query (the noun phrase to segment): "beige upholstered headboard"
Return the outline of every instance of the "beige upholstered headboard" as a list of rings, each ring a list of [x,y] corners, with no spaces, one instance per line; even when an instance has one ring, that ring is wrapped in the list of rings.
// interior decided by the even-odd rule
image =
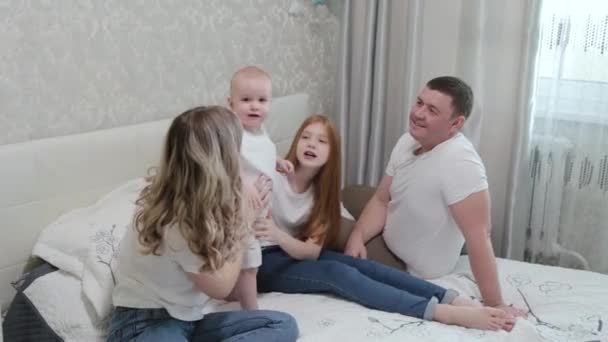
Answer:
[[[0,146],[0,302],[3,310],[15,294],[10,284],[21,274],[40,231],[59,216],[72,209],[89,205],[100,196],[123,182],[144,175],[159,159],[163,138],[171,120],[163,120],[136,125],[9,145]],[[297,128],[309,114],[308,94],[296,94],[274,99],[266,125],[267,130],[277,145],[280,155],[286,151]]]

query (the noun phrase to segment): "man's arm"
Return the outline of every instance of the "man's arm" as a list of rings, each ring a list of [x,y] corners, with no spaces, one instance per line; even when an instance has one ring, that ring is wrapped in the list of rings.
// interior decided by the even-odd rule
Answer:
[[[390,187],[392,183],[393,176],[385,175],[378,186],[376,191],[365,207],[359,218],[356,222],[346,245],[345,254],[353,256],[365,258],[367,255],[365,247],[365,243],[377,235],[381,233],[385,225],[390,197]]]
[[[498,279],[495,257],[490,238],[490,200],[488,190],[484,190],[473,194],[461,201],[454,204],[449,207],[451,213],[464,236],[471,266],[474,276],[477,282],[485,305],[492,306],[502,305],[503,301],[500,286]]]
[[[454,204],[449,207],[452,215],[463,233],[465,239],[471,267],[481,293],[484,305],[496,307],[516,316],[523,316],[527,314],[527,311],[506,305],[503,301],[497,270],[496,261],[490,236],[491,225],[490,210],[490,199],[488,190],[484,190],[473,194],[461,201]]]

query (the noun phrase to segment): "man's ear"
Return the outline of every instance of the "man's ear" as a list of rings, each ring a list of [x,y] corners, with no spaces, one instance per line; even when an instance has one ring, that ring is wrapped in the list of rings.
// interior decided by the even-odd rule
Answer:
[[[466,120],[464,116],[465,115],[458,115],[454,120],[453,118],[452,127],[453,131],[456,132],[460,130],[463,126]]]

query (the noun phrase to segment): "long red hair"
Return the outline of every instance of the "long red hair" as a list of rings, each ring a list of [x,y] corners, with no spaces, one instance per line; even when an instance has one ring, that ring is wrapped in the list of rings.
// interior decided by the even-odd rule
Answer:
[[[341,163],[340,138],[334,125],[326,116],[320,115],[312,115],[303,122],[297,132],[295,137],[285,158],[293,163],[295,170],[300,166],[296,152],[298,143],[301,138],[303,131],[310,125],[316,123],[321,123],[325,128],[328,139],[329,147],[329,153],[327,162],[319,171],[313,180],[314,202],[309,218],[301,232],[299,238],[304,241],[310,239],[326,246],[332,246],[335,242],[340,231],[341,203],[340,189],[341,183]]]

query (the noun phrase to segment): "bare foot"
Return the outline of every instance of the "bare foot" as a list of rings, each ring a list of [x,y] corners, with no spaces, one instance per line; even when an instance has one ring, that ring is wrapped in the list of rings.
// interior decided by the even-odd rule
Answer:
[[[504,305],[494,306],[495,308],[500,309],[516,317],[526,317],[529,312],[530,311],[526,309],[522,309],[508,305]]]
[[[502,310],[488,307],[478,307],[458,306],[443,304],[437,304],[435,312],[434,319],[442,323],[458,325],[469,328],[484,330],[497,330],[504,329],[508,331],[512,329],[515,320],[513,317]]]
[[[462,296],[458,295],[450,304],[456,306],[479,307],[483,307],[481,303],[470,298],[466,296]]]

